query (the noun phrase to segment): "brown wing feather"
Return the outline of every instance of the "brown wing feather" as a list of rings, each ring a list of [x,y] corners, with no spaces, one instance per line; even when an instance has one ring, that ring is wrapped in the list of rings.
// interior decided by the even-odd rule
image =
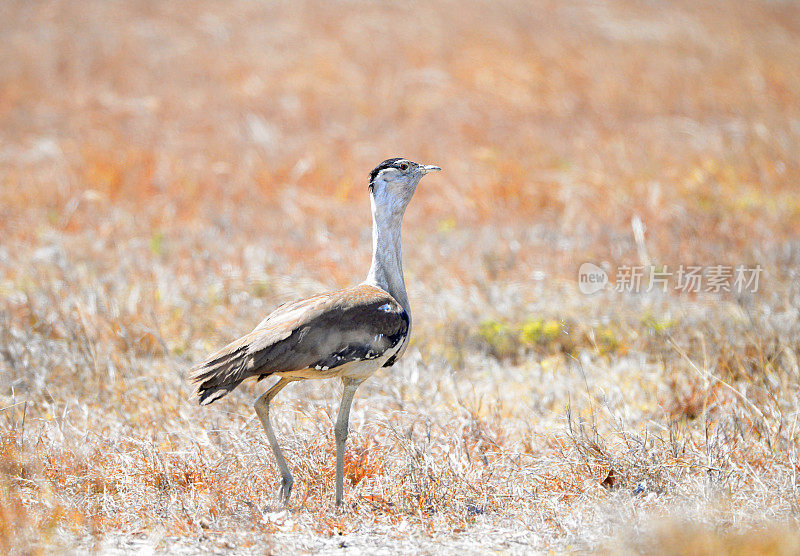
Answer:
[[[403,339],[408,330],[409,319],[402,307],[385,291],[371,285],[361,285],[351,288],[319,295],[280,307],[266,318],[250,333],[236,340],[193,367],[190,373],[190,380],[196,387],[195,393],[201,404],[211,403],[237,387],[245,379],[254,376],[261,378],[272,373],[305,369],[316,366],[331,368],[352,360],[375,358]]]

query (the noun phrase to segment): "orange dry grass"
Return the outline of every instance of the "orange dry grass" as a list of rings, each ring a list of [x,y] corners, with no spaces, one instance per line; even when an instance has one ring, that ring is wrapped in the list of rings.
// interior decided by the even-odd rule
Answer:
[[[797,542],[780,524],[798,522],[798,265],[800,153],[800,10],[793,4],[762,1],[652,4],[621,0],[591,4],[547,1],[397,4],[214,2],[200,4],[8,2],[0,9],[0,431],[0,550],[143,548],[260,548],[304,551],[353,546],[416,552],[438,541],[454,550],[592,548],[616,542],[642,549],[651,519],[690,520],[698,524],[686,547],[729,547],[741,537],[712,533],[728,524],[779,532],[782,548]],[[345,509],[332,507],[334,456],[331,426],[335,384],[293,385],[277,400],[274,416],[297,480],[291,511],[283,513],[274,500],[277,471],[249,403],[261,387],[249,384],[208,409],[190,404],[184,373],[190,362],[248,329],[281,301],[361,280],[370,256],[366,174],[377,162],[395,154],[442,166],[446,172],[424,180],[406,217],[406,268],[415,319],[415,337],[405,361],[364,384],[357,398],[348,453]],[[757,294],[578,295],[573,283],[579,263],[638,264],[645,257],[655,266],[760,264],[764,272]],[[634,216],[646,226],[643,245],[630,232]]]

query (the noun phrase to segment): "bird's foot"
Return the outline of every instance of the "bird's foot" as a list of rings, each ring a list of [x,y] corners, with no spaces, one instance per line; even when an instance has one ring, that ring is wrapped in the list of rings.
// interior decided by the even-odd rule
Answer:
[[[288,505],[289,500],[291,492],[293,485],[293,479],[290,474],[287,476],[282,476],[280,485],[278,491],[278,498],[285,504],[283,505]]]

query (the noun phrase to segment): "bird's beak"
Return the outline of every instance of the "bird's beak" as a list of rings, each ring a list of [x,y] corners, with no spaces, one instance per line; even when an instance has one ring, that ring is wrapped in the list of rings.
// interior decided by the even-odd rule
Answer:
[[[419,168],[423,175],[433,171],[441,171],[441,168],[437,166],[433,165],[420,165]]]

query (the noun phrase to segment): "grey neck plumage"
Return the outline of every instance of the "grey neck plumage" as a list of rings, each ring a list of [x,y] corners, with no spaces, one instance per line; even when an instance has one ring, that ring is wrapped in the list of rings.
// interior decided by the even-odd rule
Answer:
[[[402,222],[405,206],[392,205],[388,207],[376,206],[375,199],[371,198],[373,221],[373,246],[372,263],[365,283],[377,286],[389,293],[405,310],[410,317],[410,306],[405,286],[402,265],[401,232]]]

